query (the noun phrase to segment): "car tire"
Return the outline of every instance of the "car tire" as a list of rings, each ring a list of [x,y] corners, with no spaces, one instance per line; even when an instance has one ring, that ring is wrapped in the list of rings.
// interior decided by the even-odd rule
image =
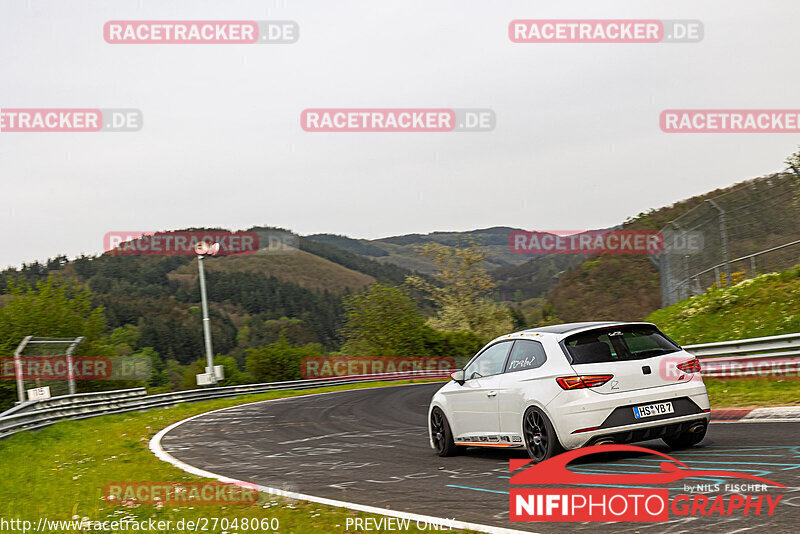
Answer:
[[[431,434],[435,450],[440,457],[446,457],[453,456],[459,453],[462,447],[455,445],[452,432],[446,417],[440,408],[434,407],[430,415],[430,426]]]
[[[680,434],[674,436],[661,438],[671,449],[682,449],[691,447],[701,442],[704,438],[707,431],[708,425],[704,425],[702,432],[693,433],[686,431]]]
[[[547,417],[540,409],[531,407],[525,412],[522,423],[523,435],[526,449],[530,458],[537,463],[546,460],[565,451],[559,441],[555,430],[552,424]]]

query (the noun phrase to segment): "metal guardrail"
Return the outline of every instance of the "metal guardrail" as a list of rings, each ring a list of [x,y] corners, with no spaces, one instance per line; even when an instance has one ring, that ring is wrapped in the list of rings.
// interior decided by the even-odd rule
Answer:
[[[800,333],[736,340],[683,346],[685,350],[698,357],[701,361],[703,375],[716,378],[800,376]]]
[[[254,384],[248,384],[147,395],[144,388],[66,395],[40,401],[28,401],[0,414],[0,439],[20,431],[37,429],[65,419],[75,420],[108,414],[145,410],[153,408],[168,407],[184,402],[191,402],[283,390],[301,390],[336,385],[400,380],[416,378],[448,378],[451,370],[420,370],[412,371],[360,375]]]

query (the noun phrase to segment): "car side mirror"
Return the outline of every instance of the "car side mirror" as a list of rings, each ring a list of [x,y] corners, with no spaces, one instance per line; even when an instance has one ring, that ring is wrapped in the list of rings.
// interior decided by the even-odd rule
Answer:
[[[465,374],[464,370],[457,370],[451,374],[451,378],[455,381],[460,385],[463,385],[465,381]]]

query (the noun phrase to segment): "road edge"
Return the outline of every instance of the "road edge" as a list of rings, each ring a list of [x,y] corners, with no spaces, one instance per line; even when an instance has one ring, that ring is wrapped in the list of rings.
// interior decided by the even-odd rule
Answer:
[[[257,485],[260,492],[292,499],[306,501],[341,508],[424,523],[438,525],[448,528],[481,532],[489,534],[534,534],[529,531],[524,531],[443,518],[387,509],[366,505],[314,496],[280,489]],[[397,385],[319,393],[274,399],[256,401],[204,412],[173,423],[158,432],[149,442],[149,448],[157,458],[193,475],[217,480],[221,482],[245,485],[252,488],[252,483],[228,477],[198,468],[177,459],[164,450],[161,444],[162,438],[172,430],[191,420],[214,413],[253,404],[276,402],[306,397],[344,393],[351,391],[358,391],[391,387],[413,386],[422,384],[403,384]]]
[[[767,422],[771,423],[784,422],[800,422],[800,406],[784,406],[780,407],[750,408],[738,408],[722,409],[716,410],[712,409],[710,422],[715,423],[750,423]]]

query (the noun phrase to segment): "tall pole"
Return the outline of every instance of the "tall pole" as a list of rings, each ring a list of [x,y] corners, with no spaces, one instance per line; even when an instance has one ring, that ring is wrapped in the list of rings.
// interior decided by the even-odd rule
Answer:
[[[203,255],[198,255],[199,280],[201,293],[201,298],[203,319],[203,328],[204,332],[207,367],[211,376],[210,380],[212,386],[217,384],[216,375],[214,371],[214,365],[210,329],[210,321],[208,315],[207,297],[203,263]]]

